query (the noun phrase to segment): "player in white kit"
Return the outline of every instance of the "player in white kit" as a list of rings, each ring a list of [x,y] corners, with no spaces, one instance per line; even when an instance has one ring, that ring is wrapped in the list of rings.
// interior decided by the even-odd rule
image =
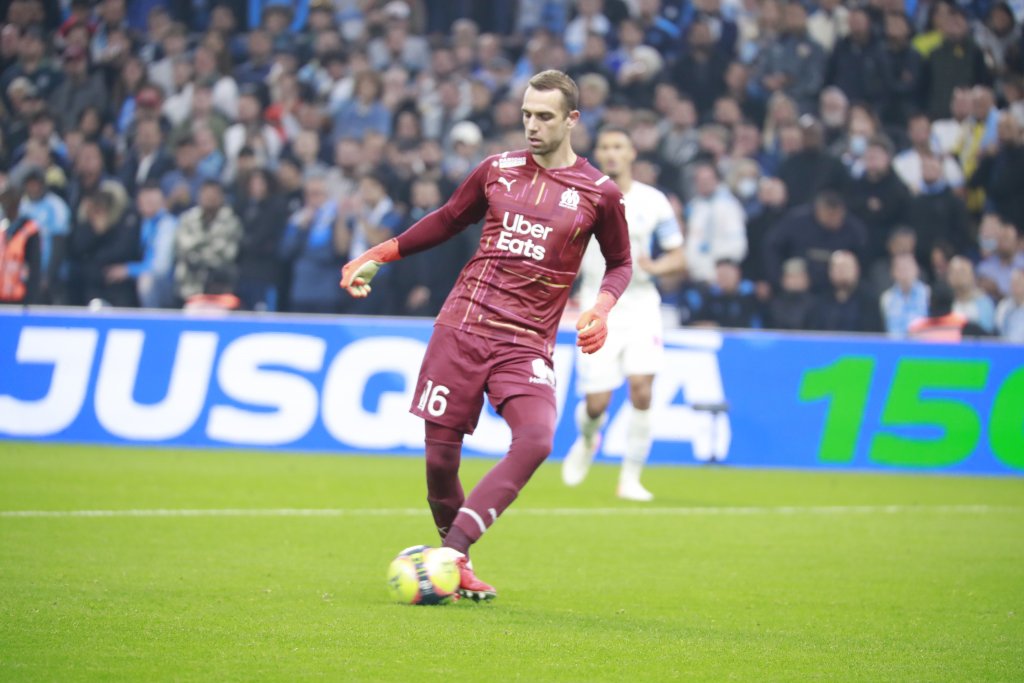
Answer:
[[[620,474],[617,493],[620,498],[648,502],[654,497],[640,482],[640,476],[651,446],[650,409],[653,380],[663,361],[661,298],[654,281],[654,277],[681,272],[685,267],[682,232],[668,197],[655,188],[632,179],[632,166],[637,153],[626,130],[609,126],[599,132],[595,148],[595,158],[601,171],[614,180],[623,193],[634,265],[632,279],[608,319],[608,337],[603,348],[591,355],[577,354],[578,389],[586,398],[578,404],[576,419],[579,435],[563,462],[562,475],[566,485],[575,486],[584,481],[600,443],[600,433],[613,392],[627,380],[633,410],[627,432],[627,449]],[[580,272],[579,306],[585,310],[596,301],[605,263],[597,245],[592,241],[584,257]],[[650,258],[655,239],[661,252],[657,259]]]

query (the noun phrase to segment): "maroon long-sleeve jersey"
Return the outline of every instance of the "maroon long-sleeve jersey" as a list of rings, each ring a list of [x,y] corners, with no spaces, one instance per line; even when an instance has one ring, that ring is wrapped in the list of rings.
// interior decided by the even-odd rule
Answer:
[[[484,336],[511,341],[549,354],[553,351],[557,327],[591,235],[596,237],[607,265],[601,288],[618,298],[630,280],[632,264],[622,193],[614,183],[580,156],[572,166],[548,170],[537,165],[529,151],[516,151],[486,158],[460,185],[445,205],[416,223],[396,238],[402,257],[428,249],[484,218],[480,247],[462,271],[435,323]]]

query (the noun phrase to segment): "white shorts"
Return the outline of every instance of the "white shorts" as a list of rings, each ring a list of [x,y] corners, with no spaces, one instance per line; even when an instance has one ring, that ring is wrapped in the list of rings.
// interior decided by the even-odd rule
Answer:
[[[617,320],[609,329],[607,340],[600,350],[592,354],[584,354],[577,349],[577,391],[580,396],[616,390],[629,376],[655,375],[662,367],[664,358],[662,320],[659,314]]]

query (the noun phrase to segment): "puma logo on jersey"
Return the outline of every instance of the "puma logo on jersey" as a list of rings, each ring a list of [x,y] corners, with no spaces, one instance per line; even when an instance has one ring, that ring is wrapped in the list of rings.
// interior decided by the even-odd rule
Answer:
[[[546,384],[554,389],[556,382],[556,377],[554,372],[542,358],[537,358],[532,361],[531,368],[534,375],[528,379],[531,384]]]
[[[498,177],[498,181],[503,184],[508,192],[511,192],[512,186],[517,179],[508,179],[504,177]]]
[[[518,255],[522,255],[540,261],[544,259],[546,252],[545,247],[534,242],[533,238],[546,241],[553,228],[529,221],[520,214],[513,215],[505,211],[502,224],[503,229],[496,243],[496,248]],[[526,239],[519,238],[515,235],[523,235]]]

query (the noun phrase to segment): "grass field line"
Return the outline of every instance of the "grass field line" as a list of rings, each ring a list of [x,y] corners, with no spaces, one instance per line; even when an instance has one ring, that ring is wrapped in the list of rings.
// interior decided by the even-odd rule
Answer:
[[[510,510],[507,514],[531,516],[595,517],[614,516],[720,516],[767,515],[852,515],[926,513],[949,514],[982,514],[1013,511],[1024,511],[1024,508],[983,505],[931,505],[891,504],[885,505],[775,506],[610,507],[594,508],[518,508]],[[108,518],[223,517],[392,517],[419,516],[426,513],[426,508],[261,508],[190,509],[157,508],[151,509],[11,510],[0,510],[0,518]]]

